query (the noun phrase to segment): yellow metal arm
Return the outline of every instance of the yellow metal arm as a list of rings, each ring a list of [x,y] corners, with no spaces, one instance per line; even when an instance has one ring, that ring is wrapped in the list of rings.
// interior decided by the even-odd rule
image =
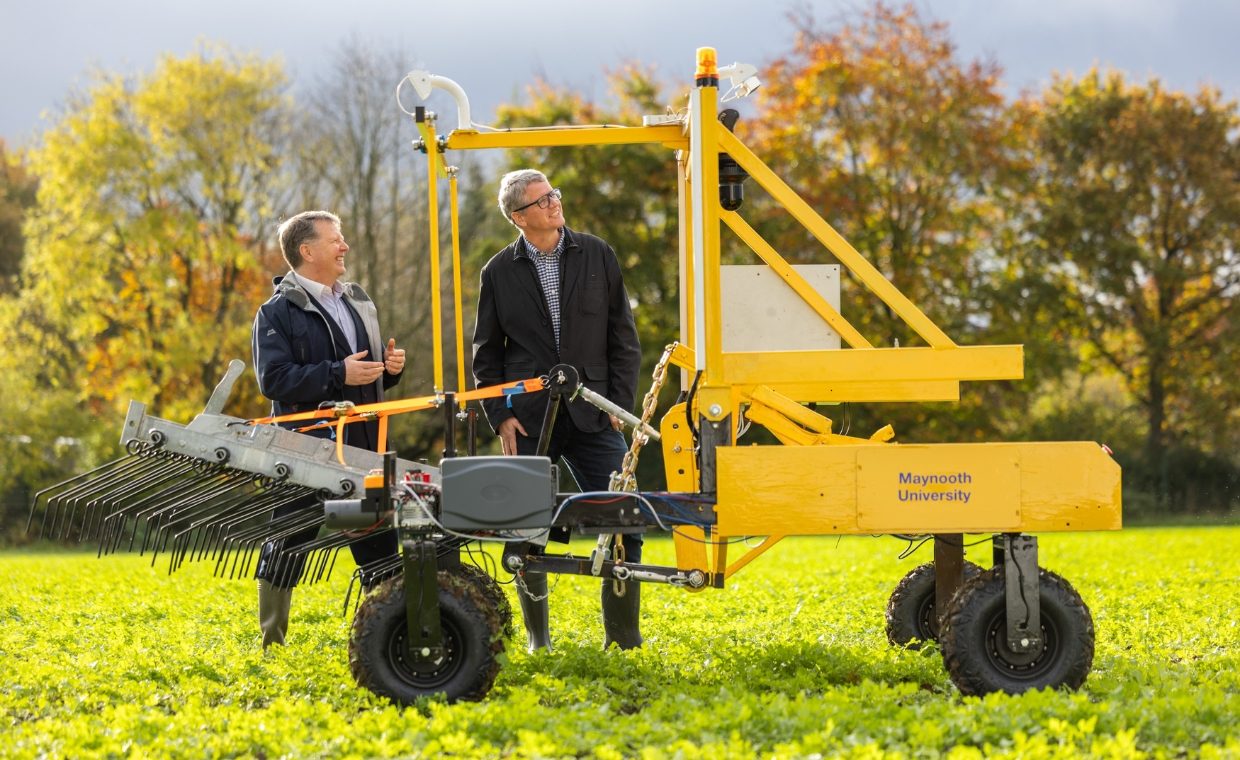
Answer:
[[[718,138],[720,150],[727,153],[782,205],[844,265],[930,345],[937,348],[946,348],[954,345],[953,341],[814,210],[735,136],[720,124],[716,124],[715,132]]]
[[[687,149],[688,139],[681,123],[647,127],[615,126],[581,127],[543,127],[494,132],[455,131],[449,134],[445,149],[466,150],[504,148],[526,148],[641,144],[660,144],[673,149]]]

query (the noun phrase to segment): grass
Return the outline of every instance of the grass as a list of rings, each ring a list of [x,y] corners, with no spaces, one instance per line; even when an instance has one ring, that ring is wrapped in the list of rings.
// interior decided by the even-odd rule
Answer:
[[[296,591],[288,646],[263,655],[258,645],[253,582],[215,580],[206,566],[190,566],[174,575],[142,558],[30,552],[0,554],[0,746],[5,757],[239,756],[262,757],[600,757],[902,756],[919,757],[1240,756],[1240,626],[1234,612],[1240,604],[1240,527],[1135,528],[1118,533],[1043,535],[1041,563],[1067,577],[1091,607],[1098,639],[1093,671],[1081,691],[962,698],[949,681],[937,652],[893,649],[883,634],[883,606],[899,577],[930,556],[929,547],[898,561],[902,543],[890,538],[788,539],[730,580],[727,590],[693,594],[667,587],[645,587],[643,650],[601,652],[597,581],[565,576],[553,581],[552,616],[556,652],[528,655],[514,638],[494,689],[485,702],[450,705],[431,700],[403,711],[353,685],[346,662],[348,619],[341,615],[349,568],[338,568],[331,581]],[[647,561],[671,562],[671,542],[658,538],[648,542]],[[986,565],[984,544],[973,550]]]

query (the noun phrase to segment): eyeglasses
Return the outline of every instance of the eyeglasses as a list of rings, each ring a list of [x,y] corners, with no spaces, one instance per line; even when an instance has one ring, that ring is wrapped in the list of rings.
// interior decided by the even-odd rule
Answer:
[[[552,189],[552,190],[529,203],[517,208],[513,209],[511,213],[522,211],[532,206],[537,205],[540,209],[545,209],[549,208],[553,199],[558,201],[562,196],[562,191],[558,189]]]

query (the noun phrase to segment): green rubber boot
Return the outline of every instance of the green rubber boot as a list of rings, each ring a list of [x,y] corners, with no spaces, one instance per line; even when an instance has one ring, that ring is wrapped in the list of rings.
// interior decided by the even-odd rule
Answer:
[[[288,626],[292,590],[277,587],[261,579],[258,583],[258,610],[259,624],[262,635],[262,645],[264,649],[273,644],[284,645]]]
[[[518,597],[528,637],[528,651],[532,653],[539,649],[551,650],[552,646],[549,628],[549,614],[548,581],[545,573],[525,572],[523,576],[524,588],[518,585]]]

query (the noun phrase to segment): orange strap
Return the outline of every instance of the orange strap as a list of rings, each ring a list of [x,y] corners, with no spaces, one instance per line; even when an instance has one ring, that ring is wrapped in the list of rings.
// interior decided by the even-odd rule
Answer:
[[[445,400],[444,394],[432,395],[349,407],[344,411],[338,411],[336,407],[329,407],[306,412],[258,418],[247,420],[246,424],[253,425],[310,420],[328,421],[334,418],[349,422],[384,418],[390,415],[441,407]],[[455,402],[462,403],[470,401],[544,390],[546,386],[542,378],[531,378],[454,394]],[[304,430],[324,423],[319,423],[300,429]]]

